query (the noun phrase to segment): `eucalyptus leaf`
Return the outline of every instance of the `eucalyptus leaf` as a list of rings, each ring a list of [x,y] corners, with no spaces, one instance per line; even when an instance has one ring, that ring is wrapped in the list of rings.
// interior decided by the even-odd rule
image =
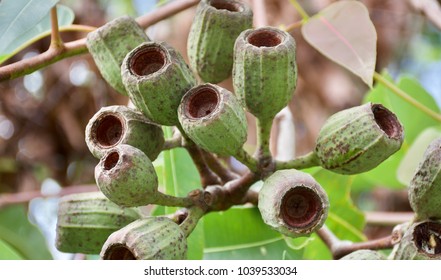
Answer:
[[[23,258],[18,252],[7,243],[1,239],[0,240],[0,260],[22,260]]]

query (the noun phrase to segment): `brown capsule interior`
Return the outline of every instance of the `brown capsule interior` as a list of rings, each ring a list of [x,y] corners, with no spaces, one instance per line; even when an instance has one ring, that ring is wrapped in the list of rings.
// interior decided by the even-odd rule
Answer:
[[[115,151],[116,152],[112,152],[107,155],[104,161],[104,170],[110,170],[114,167],[115,167],[118,162],[119,158],[119,153]]]
[[[281,217],[286,224],[294,228],[306,228],[314,226],[318,222],[317,219],[319,218],[322,211],[322,203],[320,198],[316,192],[309,188],[302,186],[295,186],[288,191],[284,196],[281,203]]]
[[[413,239],[419,251],[424,253],[430,256],[437,256],[441,255],[441,224],[433,222],[425,222],[418,225],[414,228],[413,235]]]
[[[123,123],[120,118],[114,115],[110,114],[104,116],[97,121],[98,122],[96,126],[95,133],[91,134],[95,136],[96,142],[103,147],[110,147],[114,145],[119,142],[124,133],[124,128]]]
[[[256,30],[254,31],[248,36],[247,41],[252,45],[258,47],[274,47],[280,44],[281,44],[282,40],[281,35],[274,31],[272,30],[265,29],[261,30]]]
[[[218,93],[216,89],[206,86],[202,86],[192,93],[188,100],[187,104],[185,107],[186,111],[186,115],[192,118],[196,119],[205,117],[211,114],[215,110],[218,105],[219,101]]]
[[[402,137],[402,133],[403,131],[402,127],[397,118],[394,114],[383,106],[379,104],[376,104],[372,105],[372,111],[374,115],[375,120],[378,125],[386,134],[389,138],[392,138],[397,139]]]
[[[147,47],[143,49],[139,49],[138,52],[134,54],[130,61],[130,66],[132,73],[133,73],[139,76],[146,76],[154,73],[158,71],[167,64],[167,58],[165,52],[161,48],[157,47],[151,47],[147,46]]]
[[[210,3],[211,6],[217,9],[221,10],[221,9],[230,11],[231,12],[240,12],[243,10],[242,6],[235,2],[223,0],[212,0]]]
[[[134,255],[125,245],[121,244],[116,244],[106,249],[108,250],[104,253],[103,258],[105,260],[136,260],[135,256]]]

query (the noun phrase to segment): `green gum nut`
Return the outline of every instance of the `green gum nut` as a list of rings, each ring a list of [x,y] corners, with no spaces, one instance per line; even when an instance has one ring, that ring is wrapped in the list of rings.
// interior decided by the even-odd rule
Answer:
[[[248,111],[262,121],[271,121],[278,112],[288,105],[296,87],[297,78],[296,55],[296,45],[292,36],[288,33],[272,27],[265,27],[257,29],[250,29],[242,32],[235,42],[234,53],[233,76],[233,84],[235,92]]]
[[[135,106],[146,116],[153,121],[161,125],[172,126],[178,124],[177,110],[183,95],[196,84],[195,78],[183,59],[182,56],[166,43],[152,42],[142,44],[127,54],[121,68],[124,83],[131,99]]]
[[[233,0],[202,0],[199,5],[190,30],[188,41],[187,50],[191,66],[205,82],[216,83],[220,82],[228,78],[231,74],[233,62],[233,52],[235,40],[243,30],[252,28],[252,20],[253,15],[251,9],[245,4],[241,2]]]
[[[374,168],[394,153],[400,149],[404,137],[403,128],[395,115],[381,104],[376,104],[368,103],[363,105],[341,111],[331,116],[322,127],[319,133],[316,143],[315,152],[319,161],[321,166],[331,171],[342,174],[355,174],[365,172]]]
[[[179,107],[179,120],[183,129],[190,139],[205,150],[221,155],[234,155],[241,149],[247,138],[247,125],[245,113],[239,102],[232,93],[225,89],[213,84],[203,84],[193,88],[185,94]]]
[[[116,90],[123,95],[127,95],[126,91],[121,78],[121,65],[127,53],[140,44],[149,41],[149,39],[142,28],[137,24],[135,20],[127,16],[122,16],[108,23],[94,31],[90,32],[87,37],[86,44],[100,72],[106,81]]]
[[[158,190],[158,181],[156,173],[152,163],[148,157],[140,150],[134,147],[127,145],[119,145],[109,150],[105,156],[103,157],[95,168],[95,176],[96,182],[99,188],[108,199],[121,206],[132,207],[140,206],[154,203],[160,194]]]
[[[186,258],[187,244],[185,235],[176,223],[169,219],[164,217],[153,217],[138,220],[130,224],[109,236],[103,247],[100,255],[102,259],[107,260],[177,260]]]
[[[394,255],[394,259],[407,260],[441,260],[441,223],[438,221],[425,221],[416,223],[409,227],[399,243]]]
[[[313,232],[321,228],[327,218],[329,205],[327,194],[319,184],[308,174],[293,169],[277,171],[265,180],[262,188],[259,193],[258,207],[262,216],[264,222],[272,228],[287,236],[293,237],[308,236]]]
[[[90,120],[86,128],[86,143],[91,153],[97,158],[103,157],[109,149],[113,148],[121,144],[125,144],[133,146],[139,149],[147,155],[151,160],[155,160],[161,151],[164,143],[164,139],[163,132],[161,127],[153,123],[143,115],[137,111],[125,106],[110,106],[101,108]]]
[[[386,259],[384,255],[376,251],[370,250],[358,250],[351,253],[340,259],[341,260],[384,260]]]
[[[59,203],[57,227],[56,228],[56,245],[57,249],[63,252],[91,254],[99,254],[104,243],[110,234],[132,222],[140,218],[139,213],[133,209],[129,208],[122,208],[110,201],[100,192],[87,193],[73,194],[62,197]]]
[[[438,138],[431,143],[426,150],[422,160],[419,165],[410,183],[408,191],[409,193],[409,200],[412,208],[416,214],[418,220],[431,219],[441,219],[441,138]]]

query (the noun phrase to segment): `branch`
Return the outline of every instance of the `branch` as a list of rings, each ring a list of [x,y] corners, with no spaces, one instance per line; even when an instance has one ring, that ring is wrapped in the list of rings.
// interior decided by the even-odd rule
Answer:
[[[61,50],[64,48],[64,44],[60,35],[58,23],[57,8],[55,5],[51,10],[50,12],[51,18],[51,43],[49,48],[53,48],[57,50]]]
[[[253,5],[254,23],[255,27],[262,27],[267,26],[269,25],[268,20],[266,14],[265,0],[253,0],[252,5]]]
[[[187,140],[185,146],[191,157],[195,165],[198,170],[201,180],[202,187],[204,188],[210,185],[220,185],[221,181],[219,177],[210,169],[205,161],[202,153],[198,146],[195,145],[191,140]]]
[[[319,165],[319,161],[315,153],[311,152],[307,154],[296,158],[292,160],[284,162],[278,161],[276,161],[276,170],[287,169],[303,169],[311,167],[318,166]]]
[[[384,226],[393,226],[404,223],[410,221],[414,218],[415,214],[412,212],[365,212],[366,223],[369,225]]]
[[[202,151],[204,159],[210,168],[212,170],[219,176],[223,183],[239,178],[239,175],[222,165],[218,158],[217,158],[211,153],[204,151]]]
[[[63,59],[74,56],[86,53],[88,52],[86,45],[86,37],[78,40],[65,43],[63,49],[58,49],[50,48],[45,52],[33,57],[10,64],[0,68],[0,81],[3,81],[17,78],[29,74]],[[137,18],[137,21],[141,27],[145,28],[158,22],[166,18],[174,15],[197,4],[200,0],[183,0],[172,2],[157,9],[153,12]]]

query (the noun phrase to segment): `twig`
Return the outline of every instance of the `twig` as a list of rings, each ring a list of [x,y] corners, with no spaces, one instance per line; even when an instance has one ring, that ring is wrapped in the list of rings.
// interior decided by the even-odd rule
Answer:
[[[369,225],[384,226],[393,226],[407,222],[412,220],[413,219],[415,214],[412,212],[365,212],[366,223]]]
[[[191,141],[187,141],[185,145],[195,165],[198,170],[201,180],[202,187],[204,188],[210,185],[220,185],[221,183],[221,179],[210,169],[205,161],[202,153],[200,149]]]
[[[292,160],[284,162],[278,161],[276,161],[276,170],[287,169],[303,169],[311,167],[318,166],[319,164],[318,158],[314,152],[311,152],[307,154],[296,158]]]
[[[235,173],[221,164],[221,162],[212,154],[208,152],[204,151],[202,151],[204,159],[210,168],[212,170],[219,176],[223,183],[239,178],[239,175]]]
[[[303,8],[297,1],[298,0],[290,0],[291,3],[294,7],[299,13],[301,16],[303,20],[304,21],[310,20],[308,19],[310,18],[309,16]]]
[[[225,196],[228,204],[229,202],[228,208],[234,205],[240,205],[246,203],[250,197],[247,197],[247,194],[251,185],[255,183],[258,179],[257,175],[251,172],[247,172],[247,173],[238,179],[230,182],[224,185],[224,188],[227,195]]]
[[[50,48],[53,48],[57,50],[61,50],[65,47],[64,46],[62,39],[60,35],[58,23],[57,8],[56,6],[51,9],[50,13],[51,17],[51,39]]]
[[[289,33],[290,32],[294,31],[293,30],[302,26],[304,22],[303,20],[299,21],[298,21],[288,25],[289,26],[284,27],[284,30]]]
[[[183,140],[181,134],[177,133],[172,138],[168,139],[166,139],[163,146],[163,150],[169,150],[175,148],[184,146],[183,145]]]
[[[387,249],[392,248],[394,244],[394,240],[391,234],[386,237],[368,241],[362,242],[353,243],[348,241],[342,241],[337,238],[328,227],[324,226],[316,232],[318,235],[327,246],[329,248],[334,259],[339,259],[350,253],[358,250],[367,249],[374,250]]]
[[[30,58],[26,59],[4,66],[0,68],[0,81],[3,81],[17,78],[29,74],[63,59],[82,54],[87,53],[86,38],[81,39],[65,43],[63,49],[61,50],[50,48],[45,52]],[[188,8],[197,4],[200,0],[182,0],[172,2],[159,8],[152,13],[141,16],[137,20],[141,27],[145,28],[158,22],[166,18],[174,15]]]
[[[269,25],[268,20],[266,14],[265,0],[253,0],[252,4],[253,6],[254,19],[254,23],[255,27],[262,27],[267,26]]]
[[[248,154],[248,152],[243,149],[240,149],[234,156],[235,158],[250,169],[252,172],[256,172],[258,169],[258,164],[257,160],[252,157],[252,156]]]
[[[98,191],[97,185],[77,185],[75,186],[63,187],[57,194],[45,195],[40,192],[42,191],[29,191],[16,193],[6,194],[0,194],[0,208],[2,208],[11,205],[23,203],[27,203],[32,199],[41,197],[44,198],[55,197],[62,196],[75,193],[89,192]]]

